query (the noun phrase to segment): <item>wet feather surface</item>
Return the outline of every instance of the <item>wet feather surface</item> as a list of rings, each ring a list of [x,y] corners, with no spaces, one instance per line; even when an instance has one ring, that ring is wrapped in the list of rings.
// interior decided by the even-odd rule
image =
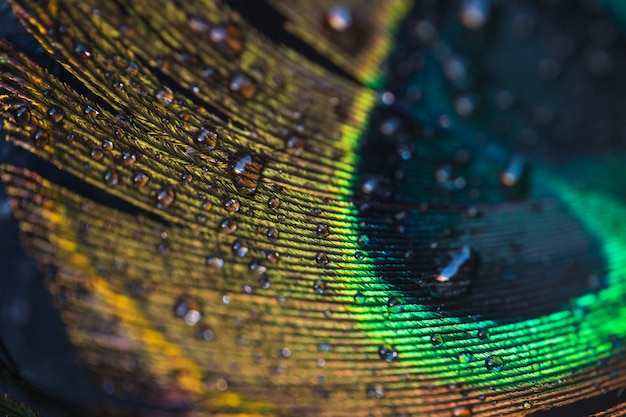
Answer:
[[[623,143],[617,134],[601,138],[603,123],[619,131],[619,113],[601,112],[620,100],[622,84],[610,78],[621,69],[624,46],[619,34],[607,35],[622,10],[610,2],[595,14],[604,25],[590,40],[576,37],[553,17],[566,14],[559,6],[471,1],[442,5],[435,2],[267,2],[259,7],[285,25],[273,33],[240,2],[127,1],[13,1],[9,2],[22,23],[63,69],[54,76],[6,41],[0,44],[1,97],[7,139],[116,199],[117,204],[99,202],[23,167],[2,164],[2,178],[25,247],[47,272],[46,287],[52,295],[70,341],[95,384],[108,394],[102,404],[75,404],[90,415],[461,416],[526,415],[624,389],[625,290],[623,253],[626,211],[620,189]],[[513,48],[526,56],[519,71],[510,61]],[[622,407],[614,400],[601,415],[622,415]],[[611,68],[600,66],[602,52],[611,59]],[[561,48],[541,47],[559,36]],[[574,115],[587,111],[583,129]],[[583,142],[590,125],[595,143]],[[573,11],[564,21],[580,19]]]

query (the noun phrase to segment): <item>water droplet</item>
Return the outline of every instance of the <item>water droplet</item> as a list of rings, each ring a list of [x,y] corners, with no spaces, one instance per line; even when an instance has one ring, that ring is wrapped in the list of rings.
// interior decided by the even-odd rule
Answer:
[[[141,188],[145,186],[149,181],[149,177],[145,174],[141,172],[137,172],[133,175],[132,180],[133,184],[135,188]],[[159,203],[159,195],[157,195],[157,203]],[[172,191],[172,195],[173,197],[173,193]]]
[[[64,113],[63,109],[57,106],[50,106],[47,111],[47,115],[49,119],[53,121],[54,123],[58,123],[62,121],[64,117]]]
[[[461,351],[457,356],[458,360],[460,364],[467,364],[471,361],[472,357],[472,353],[467,350],[463,350],[465,351]]]
[[[210,211],[211,210],[213,205],[212,204],[209,200],[202,201],[201,208],[206,211]]]
[[[366,301],[366,297],[362,293],[357,291],[355,295],[354,296],[354,300],[355,304],[361,305],[365,304]]]
[[[466,406],[460,406],[455,408],[454,407],[453,414],[452,412],[453,417],[470,417],[474,414],[472,414],[472,410],[470,407]]]
[[[216,145],[217,141],[217,135],[215,132],[211,131],[204,127],[201,127],[197,134],[194,136],[194,141],[198,146],[206,148],[210,150],[214,149]]]
[[[236,256],[243,258],[249,251],[249,248],[246,243],[238,240],[233,243],[232,248],[232,249]]]
[[[206,341],[212,341],[214,338],[214,332],[211,328],[206,325],[203,324],[198,326],[195,331],[195,335],[199,340]]]
[[[387,305],[387,309],[389,313],[398,313],[402,312],[403,308],[402,300],[398,297],[394,296],[388,298]]]
[[[104,174],[104,179],[106,183],[112,186],[118,185],[119,181],[119,176],[117,172],[113,169],[107,169]]]
[[[136,156],[133,153],[126,151],[124,152],[123,152],[121,157],[121,161],[124,166],[129,166],[133,164],[136,160]]]
[[[278,240],[279,236],[279,232],[276,228],[270,227],[267,232],[267,237],[269,241],[274,243],[275,242]]]
[[[432,296],[440,298],[449,298],[459,296],[467,292],[476,276],[480,262],[478,254],[468,246],[464,245],[459,251],[450,254],[450,260],[446,266],[440,270],[434,280],[430,280],[425,284]]]
[[[380,346],[378,350],[378,353],[381,359],[389,363],[393,362],[398,356],[398,352],[394,349],[389,346]]]
[[[464,26],[472,30],[477,30],[484,26],[489,16],[490,8],[490,0],[465,0],[461,3],[460,12],[460,19]]]
[[[92,55],[90,51],[85,48],[85,46],[80,43],[75,43],[74,48],[74,52],[82,58],[91,58]]]
[[[492,355],[485,359],[485,365],[486,369],[490,371],[494,371],[498,372],[502,370],[503,368],[504,363],[501,357],[496,355]]]
[[[430,338],[430,340],[433,346],[437,346],[441,345],[444,341],[443,335],[439,333],[431,333]]]
[[[226,56],[233,57],[237,56],[243,51],[244,45],[244,37],[240,27],[234,23],[231,22],[226,24],[214,26],[208,30],[209,37],[216,49]]]
[[[225,200],[223,204],[224,208],[229,212],[238,212],[240,209],[240,204],[238,200],[233,198],[232,198]]]
[[[223,258],[216,255],[211,255],[206,258],[206,263],[207,265],[216,269],[220,269],[222,268],[224,264],[224,260]]]
[[[259,283],[263,289],[269,289],[271,285],[271,283],[267,274],[262,274],[262,275],[259,279]]]
[[[157,192],[156,197],[156,204],[157,208],[161,209],[165,209],[169,207],[174,203],[175,199],[175,192],[171,188],[167,187],[163,187]]]
[[[487,328],[481,328],[483,329],[479,329],[477,333],[477,337],[481,340],[485,340],[489,338],[490,334],[489,329]]]
[[[323,252],[318,252],[316,255],[316,263],[319,265],[323,266],[328,265],[329,261],[329,259],[327,255]]]
[[[30,122],[31,118],[31,113],[30,108],[25,106],[21,106],[14,110],[13,115],[14,121],[16,125],[20,126],[24,126],[28,124]]]
[[[269,198],[268,203],[268,207],[271,209],[275,210],[279,208],[280,204],[281,203],[279,198],[274,196],[273,196]]]
[[[532,408],[533,404],[532,401],[527,400],[523,402],[523,407],[524,409],[528,409]]]
[[[106,151],[110,151],[113,150],[114,146],[113,142],[109,140],[103,140],[101,144],[101,148]]]
[[[230,156],[229,161],[231,177],[234,184],[240,193],[247,196],[253,196],[256,191],[264,165],[263,161],[259,155],[246,151],[240,151]]]
[[[197,300],[190,296],[184,295],[179,298],[176,303],[174,307],[174,313],[176,317],[183,318],[188,325],[192,326],[198,323],[201,318],[200,305]]]
[[[85,115],[91,118],[95,118],[96,117],[101,113],[95,109],[91,106],[86,106],[85,110],[84,111]]]
[[[250,78],[242,74],[236,74],[231,80],[229,86],[231,91],[239,93],[243,98],[247,99],[251,99],[256,93],[256,86]]]
[[[526,167],[526,160],[522,156],[516,155],[511,159],[502,173],[500,177],[501,182],[504,186],[511,187],[515,186],[519,182],[523,175]]]
[[[160,104],[165,105],[169,105],[173,103],[174,99],[174,95],[173,91],[169,88],[167,87],[163,87],[163,88],[159,90],[155,93],[155,97]]]
[[[360,251],[356,251],[354,256],[356,260],[360,260],[359,261],[363,259],[364,258],[364,254]]]
[[[50,140],[50,136],[48,132],[44,130],[39,130],[34,134],[33,139],[34,143],[36,147],[41,148],[42,148],[49,144]]]
[[[321,295],[325,293],[326,287],[324,281],[320,280],[316,280],[314,283],[313,288],[315,292]]]
[[[352,11],[349,6],[343,5],[336,5],[329,8],[325,16],[327,25],[333,30],[339,32],[345,31],[352,25],[353,21],[353,16]]]
[[[226,217],[228,218],[223,219],[221,223],[220,224],[220,228],[223,233],[230,234],[234,233],[237,229],[238,228],[236,220],[230,217]]]
[[[93,149],[90,153],[90,156],[93,160],[98,161],[102,160],[104,156],[104,154],[101,149],[95,148],[97,149]]]
[[[357,242],[360,247],[362,248],[367,247],[370,241],[369,237],[366,235],[362,235],[358,237]]]
[[[277,263],[280,259],[280,255],[279,252],[275,251],[271,251],[267,253],[266,258],[269,262],[273,263]]]
[[[328,225],[329,224],[321,223],[317,225],[317,227],[316,231],[318,236],[324,238],[328,237],[330,234],[330,229]]]

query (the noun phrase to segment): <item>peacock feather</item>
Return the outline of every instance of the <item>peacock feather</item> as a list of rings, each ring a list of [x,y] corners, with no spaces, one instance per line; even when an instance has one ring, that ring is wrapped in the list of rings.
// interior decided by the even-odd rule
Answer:
[[[46,53],[37,55],[0,41],[0,97],[7,140],[39,157],[38,162],[19,163],[20,158],[6,158],[0,172],[24,249],[35,258],[83,374],[62,390],[26,374],[12,378],[40,394],[32,406],[53,400],[51,415],[170,416],[373,416],[626,415],[626,402],[619,398],[626,385],[626,209],[623,186],[626,43],[620,31],[626,26],[626,7],[618,0],[565,2],[392,0],[192,1],[170,0],[8,0],[13,13]],[[8,415],[27,416],[35,412],[5,398],[0,406]]]

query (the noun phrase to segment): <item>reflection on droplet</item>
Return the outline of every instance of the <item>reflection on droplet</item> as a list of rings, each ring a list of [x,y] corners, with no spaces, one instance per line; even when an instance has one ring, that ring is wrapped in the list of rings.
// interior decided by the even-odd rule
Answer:
[[[184,295],[179,298],[175,304],[174,308],[174,312],[175,316],[179,317],[184,319],[185,323],[192,326],[198,323],[201,318],[200,305],[196,299],[190,296]]]
[[[238,240],[233,243],[232,248],[233,251],[235,255],[241,258],[242,258],[249,252],[249,248],[246,243]]]
[[[329,261],[329,259],[327,255],[323,252],[318,252],[315,259],[317,264],[323,266],[328,265]]]
[[[47,111],[47,115],[49,119],[53,121],[54,123],[58,123],[62,121],[64,117],[64,113],[63,109],[57,106],[50,106]]]
[[[430,338],[430,340],[433,346],[437,346],[442,344],[444,341],[443,335],[440,333],[431,333]]]
[[[339,32],[343,31],[347,29],[351,26],[353,22],[353,18],[352,11],[348,6],[344,5],[335,5],[330,8],[325,15],[326,21],[329,27],[335,31]]]
[[[105,171],[104,175],[104,179],[107,184],[113,186],[118,184],[119,182],[119,176],[117,172],[113,169],[109,169]]]
[[[224,264],[224,260],[223,258],[216,255],[211,255],[206,258],[206,264],[216,269],[220,269],[222,268]]]
[[[472,358],[472,353],[467,350],[465,350],[458,353],[457,357],[460,364],[466,364],[470,362]]]
[[[167,105],[172,104],[174,100],[174,95],[173,91],[169,88],[167,87],[163,87],[163,88],[157,91],[155,95],[155,97],[160,104]]]
[[[133,175],[132,179],[133,185],[136,188],[142,188],[148,183],[150,178],[145,174],[141,172],[137,172]],[[157,195],[157,200],[159,199]]]
[[[24,126],[28,124],[30,122],[31,118],[31,112],[29,107],[23,106],[14,110],[13,115],[14,120],[17,126]]]
[[[240,204],[238,200],[233,198],[232,198],[225,200],[223,205],[226,210],[230,212],[238,212],[240,208]]]
[[[210,150],[214,149],[216,145],[217,141],[217,135],[215,132],[211,131],[204,127],[201,127],[194,137],[194,141],[198,146],[206,148]]]
[[[507,187],[511,187],[515,185],[519,182],[522,175],[526,166],[525,158],[519,155],[515,155],[510,161],[505,169],[502,173],[500,177],[501,183]]]
[[[433,296],[439,298],[448,298],[457,297],[466,293],[470,288],[477,274],[480,263],[480,259],[477,253],[469,245],[464,245],[456,252],[450,253],[450,261],[439,271],[434,280],[427,280],[426,287]]]
[[[320,280],[316,280],[314,283],[313,288],[315,292],[321,295],[325,293],[326,287],[324,281]]]

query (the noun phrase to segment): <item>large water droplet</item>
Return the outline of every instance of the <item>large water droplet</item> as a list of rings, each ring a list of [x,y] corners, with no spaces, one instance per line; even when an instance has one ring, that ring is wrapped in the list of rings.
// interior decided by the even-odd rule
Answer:
[[[16,108],[13,112],[13,116],[15,124],[19,126],[24,126],[28,124],[30,122],[31,118],[31,112],[29,107],[25,106],[23,106]]]
[[[248,151],[240,151],[230,156],[229,161],[231,179],[238,190],[242,195],[253,196],[256,192],[263,168],[264,168],[264,162],[260,156]]]
[[[451,253],[449,262],[442,268],[434,279],[428,280],[425,284],[429,291],[434,297],[443,298],[447,298],[456,297],[464,294],[469,290],[472,283],[476,276],[480,261],[478,254],[468,246],[464,245],[459,251]]]
[[[328,265],[329,261],[329,259],[327,255],[323,252],[318,252],[315,259],[317,264],[323,266]]]
[[[433,346],[437,346],[442,344],[444,341],[443,335],[440,333],[438,333],[434,332],[436,333],[431,333],[430,338],[430,340]]]
[[[462,350],[457,356],[458,360],[460,364],[467,364],[471,361],[472,357],[472,353],[467,350]]]
[[[227,211],[232,212],[238,212],[240,208],[240,204],[238,200],[233,198],[228,198],[230,199],[225,200],[223,204],[224,207]]]
[[[119,182],[119,174],[113,169],[109,169],[105,171],[104,175],[104,179],[107,184],[113,186],[117,185]]]
[[[149,181],[149,177],[145,174],[141,172],[138,172],[133,175],[132,180],[134,187],[139,188],[143,188]],[[157,204],[159,201],[159,197],[157,194]]]

